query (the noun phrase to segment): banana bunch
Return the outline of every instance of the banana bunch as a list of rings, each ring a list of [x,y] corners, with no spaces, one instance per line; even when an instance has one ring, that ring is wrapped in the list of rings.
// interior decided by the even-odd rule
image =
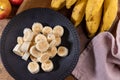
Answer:
[[[64,3],[64,5],[65,6],[62,6],[63,7],[66,6],[67,9],[70,9],[72,5],[74,7],[71,15],[71,20],[74,24],[76,28],[79,24],[80,24],[83,19],[83,18],[85,15],[86,27],[88,34],[89,37],[92,37],[98,32],[96,31],[101,32],[108,31],[111,27],[117,15],[118,7],[118,0],[64,0],[64,2],[63,2],[60,1],[62,0],[52,0],[51,3],[51,7],[56,10],[62,9],[61,8],[61,5],[60,7],[57,7],[57,4],[59,4],[63,5],[63,4]]]
[[[43,71],[48,72],[52,71],[54,67],[54,65],[51,59],[55,57],[57,55],[61,57],[64,57],[68,55],[68,49],[64,46],[62,46],[60,45],[62,40],[61,39],[62,35],[63,37],[64,32],[64,28],[62,26],[58,25],[54,26],[53,30],[50,26],[46,26],[42,27],[44,26],[40,23],[37,22],[33,23],[32,28],[33,29],[27,28],[26,27],[23,31],[23,35],[24,33],[23,37],[19,36],[17,38],[17,43],[15,47],[13,48],[13,52],[17,55],[21,57],[22,57],[23,60],[27,61],[29,57],[31,60],[32,61],[28,64],[27,69],[28,69],[30,73],[35,74],[39,72],[40,71],[40,67],[39,63],[41,63],[41,67]]]

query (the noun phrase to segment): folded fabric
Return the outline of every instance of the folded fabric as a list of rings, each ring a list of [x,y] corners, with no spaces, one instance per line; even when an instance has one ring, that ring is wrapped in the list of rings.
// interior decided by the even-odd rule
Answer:
[[[87,47],[81,54],[78,62],[75,68],[72,73],[78,80],[120,80],[120,20],[117,27],[116,36],[116,38],[114,38],[112,34],[108,32],[103,32],[99,34],[94,38],[91,41]]]

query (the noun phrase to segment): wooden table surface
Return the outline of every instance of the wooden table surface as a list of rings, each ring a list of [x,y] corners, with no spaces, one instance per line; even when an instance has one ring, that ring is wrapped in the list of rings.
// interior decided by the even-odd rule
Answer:
[[[0,37],[1,35],[1,34],[3,30],[7,24],[10,20],[15,14],[16,13],[18,14],[23,11],[31,8],[41,7],[46,8],[50,8],[50,4],[51,0],[24,0],[24,1],[20,7],[19,8],[17,7],[18,8],[13,7],[13,10],[9,18],[10,19],[6,19],[0,20]],[[89,42],[90,40],[87,36],[85,32],[85,22],[83,21],[78,28],[76,28],[78,32],[80,39],[80,44],[81,42],[80,48],[81,46],[80,52],[82,52]],[[5,69],[3,65],[1,59],[0,61],[0,80],[13,80],[15,79],[11,77]],[[70,15],[72,10],[70,10],[72,9],[68,10],[65,8],[62,9],[57,12],[63,13],[62,14],[64,15],[68,18],[70,19]],[[70,75],[64,80],[77,80],[71,75]],[[115,35],[116,27],[113,27],[111,31],[112,34]],[[120,7],[118,13],[118,17],[120,20]],[[118,25],[117,24],[117,22],[115,22],[114,26]],[[120,0],[119,1],[119,8],[120,6]]]

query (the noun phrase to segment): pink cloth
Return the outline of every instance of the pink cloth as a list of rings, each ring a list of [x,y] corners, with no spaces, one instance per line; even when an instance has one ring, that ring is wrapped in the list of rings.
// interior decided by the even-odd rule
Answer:
[[[81,54],[78,62],[75,68],[72,73],[78,80],[120,80],[120,21],[119,21],[116,33],[116,39],[114,38],[112,34],[108,32],[104,32],[99,34],[91,41],[87,47]]]

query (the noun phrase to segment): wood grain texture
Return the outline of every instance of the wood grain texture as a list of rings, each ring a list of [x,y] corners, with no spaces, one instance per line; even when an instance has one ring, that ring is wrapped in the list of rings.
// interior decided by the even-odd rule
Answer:
[[[23,11],[31,8],[35,8],[39,7],[44,8],[50,8],[50,4],[51,0],[24,0],[20,7],[19,8],[17,12],[17,14]]]

